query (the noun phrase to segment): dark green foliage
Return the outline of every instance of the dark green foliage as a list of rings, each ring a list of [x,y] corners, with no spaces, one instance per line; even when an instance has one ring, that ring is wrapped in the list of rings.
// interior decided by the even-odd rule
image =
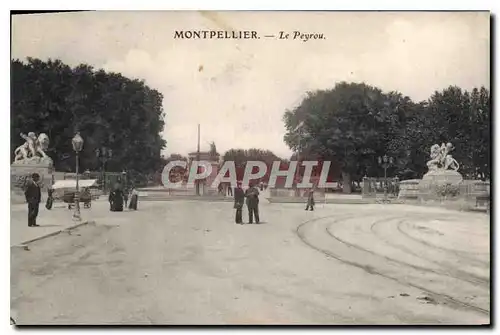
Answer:
[[[460,190],[458,185],[453,185],[449,183],[442,185],[437,185],[435,189],[436,194],[441,197],[455,197],[459,195],[460,194]]]
[[[269,150],[266,150],[253,148],[248,150],[242,149],[231,149],[225,152],[222,158],[223,161],[234,161],[236,167],[244,167],[247,161],[262,161],[271,166],[274,161],[281,161],[282,159],[277,156]]]
[[[107,73],[102,70],[96,71],[88,65],[82,65],[72,68],[57,60],[42,61],[37,59],[28,58],[27,63],[16,60],[11,61],[12,74],[11,117],[11,140],[12,150],[24,142],[19,133],[32,131],[38,133],[45,132],[50,138],[48,154],[54,161],[56,171],[74,171],[75,157],[70,141],[78,129],[85,141],[80,161],[81,169],[99,170],[100,165],[95,153],[95,149],[103,146],[113,150],[113,156],[107,163],[107,171],[120,171],[124,170],[148,173],[162,168],[160,151],[166,145],[160,134],[164,126],[164,117],[161,93],[149,87],[142,81],[128,79],[117,73]]]
[[[435,92],[426,103],[420,103],[419,112],[413,119],[408,122],[391,143],[392,151],[409,158],[405,161],[406,168],[413,171],[412,177],[420,178],[427,170],[425,163],[429,158],[430,145],[451,142],[456,149],[451,153],[460,165],[459,172],[467,179],[490,179],[490,98],[489,91],[484,88],[474,89],[470,92],[464,91],[457,87],[450,87],[440,92]]]
[[[456,149],[452,154],[461,165],[460,173],[469,178],[476,178],[479,173],[482,178],[490,178],[490,102],[489,91],[484,88],[473,90],[471,94],[456,87],[451,87],[441,92],[436,92],[427,102],[413,103],[410,98],[396,92],[383,93],[380,89],[365,84],[341,82],[332,89],[309,92],[299,106],[290,111],[286,111],[283,117],[287,131],[283,139],[292,150],[301,152],[303,156],[315,156],[321,159],[335,161],[340,165],[345,185],[352,178],[359,181],[363,176],[381,176],[384,172],[377,162],[377,157],[387,154],[395,158],[395,166],[388,170],[388,175],[398,175],[401,179],[420,178],[427,170],[426,163],[429,159],[430,148],[434,143],[452,142]]]

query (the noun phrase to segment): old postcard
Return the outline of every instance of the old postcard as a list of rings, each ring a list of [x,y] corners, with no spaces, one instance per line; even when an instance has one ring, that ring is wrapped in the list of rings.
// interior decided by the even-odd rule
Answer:
[[[11,323],[21,325],[490,325],[490,181],[491,175],[490,12],[333,12],[91,11],[12,15],[11,92]]]

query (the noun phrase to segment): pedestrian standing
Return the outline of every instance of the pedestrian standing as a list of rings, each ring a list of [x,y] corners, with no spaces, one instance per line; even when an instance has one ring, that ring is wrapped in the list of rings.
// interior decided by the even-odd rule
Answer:
[[[40,177],[38,173],[33,173],[30,180],[26,186],[25,193],[26,202],[28,203],[28,226],[33,227],[40,226],[36,222],[39,210],[39,205],[41,201],[41,192],[39,184]]]
[[[46,205],[45,205],[48,210],[52,210],[51,209],[53,205],[53,194],[54,190],[50,186],[47,190],[48,195],[47,198]]]
[[[311,188],[308,193],[307,205],[305,210],[307,211],[308,210],[313,211],[314,209],[315,202],[314,199],[314,190],[315,189]]]
[[[121,185],[117,185],[114,190],[110,192],[109,199],[108,199],[110,203],[110,211],[119,211],[119,212],[123,211],[124,198],[124,194],[120,186]]]
[[[124,206],[126,209],[128,202],[129,198],[129,194],[128,190],[125,189],[125,191],[123,193]]]
[[[138,200],[138,192],[135,187],[132,187],[132,189],[130,199],[129,209],[133,210],[137,210]]]
[[[237,186],[234,191],[234,209],[236,209],[235,219],[235,223],[238,224],[243,224],[242,219],[242,209],[244,204],[245,198],[245,194],[242,188],[241,187],[241,183],[242,182],[238,181]]]
[[[245,191],[245,197],[247,198],[246,203],[247,201],[247,206],[249,213],[249,224],[253,224],[253,219],[255,215],[255,218],[256,224],[260,224],[259,211],[259,191],[257,187],[255,187],[254,183],[251,183],[249,188]]]

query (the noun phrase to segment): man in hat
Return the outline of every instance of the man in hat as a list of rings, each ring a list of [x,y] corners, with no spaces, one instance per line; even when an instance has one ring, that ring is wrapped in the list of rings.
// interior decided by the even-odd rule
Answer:
[[[241,186],[243,186],[242,185],[241,181],[237,181],[237,186],[234,190],[234,209],[236,209],[235,222],[237,224],[243,224],[242,219],[242,210],[245,199],[245,194]]]
[[[28,226],[31,227],[40,226],[36,223],[36,219],[38,215],[39,210],[39,206],[41,199],[41,192],[39,184],[40,177],[38,173],[33,173],[30,180],[27,184],[25,190],[25,197],[28,204]]]
[[[247,205],[247,206],[249,213],[249,224],[253,224],[253,217],[255,216],[256,223],[259,224],[260,222],[258,204],[259,206],[259,191],[254,182],[250,182],[250,187],[246,190],[245,194]]]

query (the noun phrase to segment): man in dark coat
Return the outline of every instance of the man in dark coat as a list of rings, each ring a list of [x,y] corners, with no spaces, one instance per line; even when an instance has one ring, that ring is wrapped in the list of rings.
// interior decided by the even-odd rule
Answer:
[[[124,194],[120,186],[118,184],[113,191],[109,193],[110,210],[113,211],[123,211],[124,199]]]
[[[251,183],[249,188],[245,191],[245,197],[247,198],[246,203],[247,201],[247,206],[249,213],[249,224],[253,224],[253,217],[255,216],[256,223],[259,224],[260,222],[258,204],[259,206],[259,191],[257,187],[255,187],[254,183]]]
[[[28,226],[31,227],[40,226],[36,223],[36,219],[38,215],[39,209],[39,205],[41,201],[41,192],[40,187],[38,183],[40,179],[39,174],[33,173],[30,180],[26,186],[25,191],[26,202],[28,203]]]
[[[239,224],[243,224],[242,219],[242,209],[244,204],[245,198],[245,194],[242,188],[241,187],[241,183],[242,182],[238,181],[237,186],[234,190],[234,209],[236,209],[235,222],[235,223]]]

